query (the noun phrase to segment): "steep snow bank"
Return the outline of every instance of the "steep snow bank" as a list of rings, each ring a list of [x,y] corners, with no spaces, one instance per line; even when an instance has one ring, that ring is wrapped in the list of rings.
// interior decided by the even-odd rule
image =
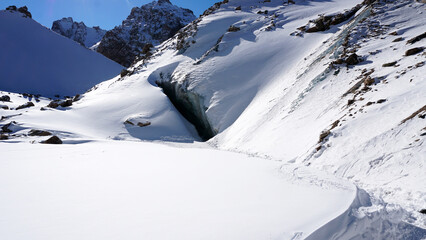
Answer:
[[[338,217],[334,219],[307,237],[306,240],[312,240],[323,239],[334,240],[349,239],[353,240],[364,239],[397,239],[414,240],[426,238],[426,230],[401,221],[405,217],[409,214],[399,207],[392,205],[387,205],[383,202],[377,202],[372,203],[370,197],[365,191],[358,189],[356,198],[348,210]]]
[[[6,91],[47,95],[52,96],[57,94],[64,95],[73,95],[84,92],[97,83],[107,80],[117,75],[123,67],[97,53],[91,51],[68,39],[58,35],[29,18],[25,18],[18,12],[0,11],[0,43],[2,47],[0,58],[1,67],[0,70],[0,89]]]

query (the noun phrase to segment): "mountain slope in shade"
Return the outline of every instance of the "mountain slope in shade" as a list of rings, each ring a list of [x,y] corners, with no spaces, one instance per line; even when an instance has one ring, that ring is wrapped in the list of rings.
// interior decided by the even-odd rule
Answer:
[[[54,21],[52,25],[52,31],[56,32],[79,43],[84,46],[88,48],[92,47],[101,40],[107,31],[100,28],[96,26],[94,27],[88,27],[82,22],[74,22],[72,18],[68,17],[69,18],[63,18],[60,20]]]
[[[49,30],[30,18],[24,18],[22,13],[6,11],[0,11],[0,44],[2,48],[0,56],[0,89],[7,91],[47,95],[73,95],[79,93],[83,93],[97,83],[110,79],[119,73],[122,68],[120,65],[95,52],[89,50],[75,42],[61,36]]]
[[[129,66],[142,52],[146,44],[157,45],[171,37],[180,29],[195,19],[194,13],[190,10],[173,5],[169,0],[159,0],[142,6],[133,8],[130,14],[122,24],[107,32],[100,43],[97,47],[98,52],[115,61],[125,66]]]

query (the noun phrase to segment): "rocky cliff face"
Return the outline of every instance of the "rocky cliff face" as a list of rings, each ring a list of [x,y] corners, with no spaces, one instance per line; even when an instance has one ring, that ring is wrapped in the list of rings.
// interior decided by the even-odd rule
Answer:
[[[61,35],[71,39],[75,41],[88,48],[90,48],[100,41],[107,31],[100,28],[96,26],[92,28],[87,26],[82,22],[74,22],[72,18],[68,17],[69,18],[63,18],[60,20],[54,21],[52,26],[52,30],[60,34]]]
[[[133,8],[129,16],[122,24],[107,32],[96,50],[100,53],[124,66],[128,66],[132,64],[136,57],[141,54],[144,47],[149,44],[157,45],[171,37],[183,27],[196,18],[191,10],[178,7],[174,5],[168,0],[159,0],[139,7]]]

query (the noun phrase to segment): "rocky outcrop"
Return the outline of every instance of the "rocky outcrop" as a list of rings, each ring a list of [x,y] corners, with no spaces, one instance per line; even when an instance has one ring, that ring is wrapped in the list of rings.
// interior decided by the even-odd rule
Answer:
[[[175,6],[168,0],[159,0],[139,7],[133,8],[129,16],[122,24],[107,32],[97,48],[98,52],[124,66],[130,66],[134,61],[137,56],[141,55],[144,48],[147,44],[157,45],[173,36],[183,27],[196,18],[191,10],[182,8]]]
[[[61,139],[60,138],[56,136],[52,136],[52,137],[46,140],[41,142],[43,144],[61,144],[63,143]]]
[[[24,17],[32,18],[32,14],[29,12],[27,7],[25,6],[18,8],[17,7],[12,5],[12,6],[7,7],[6,9],[7,11],[16,12],[16,11],[21,13],[25,16]]]
[[[100,27],[96,26],[92,28],[87,26],[82,22],[76,22],[70,17],[66,18],[62,18],[61,20],[54,21],[52,27],[52,31],[53,31],[72,40],[73,40],[88,48],[90,48],[100,41],[103,37],[107,31],[100,28]]]

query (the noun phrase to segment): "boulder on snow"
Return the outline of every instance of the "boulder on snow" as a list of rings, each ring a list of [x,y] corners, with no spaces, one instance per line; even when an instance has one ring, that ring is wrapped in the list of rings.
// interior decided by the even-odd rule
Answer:
[[[28,134],[30,136],[49,136],[53,134],[47,131],[39,130],[32,129]]]
[[[55,108],[59,107],[59,105],[58,101],[52,101],[46,106],[50,108]]]
[[[395,39],[391,42],[399,42],[404,40],[404,38],[403,37],[399,37]]]
[[[346,64],[349,65],[355,65],[359,63],[360,62],[359,57],[356,53],[354,53],[350,55],[345,61]]]
[[[135,124],[129,120],[126,120],[124,123],[124,124],[133,125]]]
[[[8,95],[4,95],[0,97],[0,101],[5,102],[10,102],[10,97]]]
[[[396,65],[397,61],[393,61],[393,62],[386,63],[381,66],[383,67],[390,67]]]
[[[328,130],[324,131],[320,134],[320,135],[318,143],[321,143],[332,133]]]
[[[4,134],[0,134],[0,140],[7,140],[10,138],[8,136]]]
[[[61,139],[60,138],[56,136],[52,136],[52,137],[46,140],[41,142],[41,143],[46,144],[61,144],[63,143]]]
[[[30,102],[26,102],[28,103],[21,105],[16,108],[16,110],[19,110],[35,106],[34,103]]]
[[[364,85],[367,86],[373,85],[375,83],[375,79],[374,79],[369,76],[368,76],[364,78]]]
[[[1,128],[1,132],[4,133],[11,133],[14,132],[10,129],[8,128],[11,127],[13,125],[17,124],[15,123],[17,122],[13,121],[9,123],[2,126]]]
[[[414,43],[419,41],[423,39],[424,38],[426,38],[426,32],[423,33],[407,41],[407,44],[414,44]]]
[[[72,102],[76,102],[80,100],[81,97],[80,94],[78,94],[73,97]]]
[[[233,25],[231,25],[228,30],[228,32],[236,32],[240,30],[240,28]]]
[[[414,55],[423,51],[424,49],[421,47],[415,47],[417,48],[413,48],[406,51],[405,56],[409,56]]]
[[[59,105],[62,107],[68,107],[72,106],[73,102],[71,99],[66,99],[68,100],[62,101]]]
[[[138,125],[140,127],[145,127],[151,125],[151,122],[147,121],[145,122],[138,122],[137,126]]]

